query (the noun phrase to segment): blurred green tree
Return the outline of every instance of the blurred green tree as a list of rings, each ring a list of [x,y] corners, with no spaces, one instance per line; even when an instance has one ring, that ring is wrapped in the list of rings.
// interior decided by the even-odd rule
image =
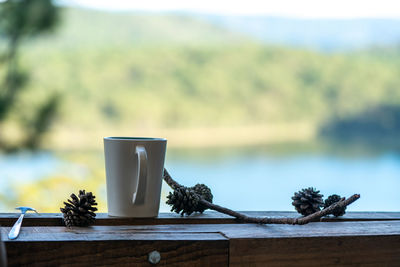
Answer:
[[[20,68],[18,64],[18,53],[22,42],[28,38],[37,36],[41,34],[53,30],[59,19],[59,10],[51,0],[7,0],[0,3],[0,39],[4,44],[5,51],[0,55],[0,63],[5,71],[0,76],[1,79],[0,84],[0,127],[11,112],[21,92],[26,88],[26,84],[28,80],[28,73]],[[0,149],[7,151],[23,148],[35,149],[39,146],[41,137],[47,129],[54,117],[60,99],[59,95],[55,93],[46,100],[37,110],[33,117],[32,121],[23,125],[25,135],[25,139],[16,145],[10,145],[2,136],[0,130]]]

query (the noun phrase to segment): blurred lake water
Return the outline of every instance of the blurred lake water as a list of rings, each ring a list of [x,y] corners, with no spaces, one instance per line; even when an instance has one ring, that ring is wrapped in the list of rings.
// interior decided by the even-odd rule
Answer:
[[[352,205],[348,210],[357,211],[400,211],[400,151],[387,149],[375,150],[344,146],[298,145],[289,145],[228,149],[197,149],[171,150],[167,151],[166,167],[174,178],[180,183],[191,186],[197,183],[205,183],[211,188],[214,195],[214,202],[238,210],[294,210],[291,204],[291,197],[294,192],[306,187],[315,187],[326,196],[336,193],[346,197],[354,193],[361,193],[361,199]],[[11,211],[15,206],[26,205],[33,206],[44,212],[58,212],[59,208],[72,192],[85,188],[92,191],[98,196],[99,211],[106,212],[104,161],[102,152],[59,153],[39,152],[0,156],[0,212]],[[164,183],[160,211],[169,211],[169,207],[165,204],[166,196],[171,189]]]

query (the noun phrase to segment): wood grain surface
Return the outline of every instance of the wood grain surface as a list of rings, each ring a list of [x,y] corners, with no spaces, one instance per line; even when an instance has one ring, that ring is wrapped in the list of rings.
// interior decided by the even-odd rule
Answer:
[[[161,260],[156,266],[228,266],[228,240],[199,240],[195,241],[191,240],[164,240],[160,241],[138,240],[114,240],[112,241],[104,241],[98,242],[94,241],[88,242],[73,241],[65,242],[58,241],[52,242],[7,242],[8,260],[9,266],[115,266],[152,266],[148,261],[148,254],[153,251],[158,251],[161,256]]]
[[[180,215],[173,213],[160,213],[157,218],[131,218],[111,217],[106,213],[97,213],[95,225],[143,225],[166,224],[234,224],[238,221],[227,215],[212,211],[207,211],[202,214],[194,214],[188,217],[181,217]],[[400,220],[400,212],[347,212],[345,216],[337,218],[333,217],[326,217],[321,220],[323,221],[329,222],[332,221],[357,221]],[[61,213],[42,213],[40,214],[30,213],[25,214],[24,225],[27,226],[59,226],[63,225]],[[247,211],[243,213],[253,216],[267,217],[298,217],[299,213],[293,212],[267,211]],[[0,213],[0,226],[12,226],[19,216],[19,213]]]
[[[400,235],[394,236],[364,236],[295,238],[252,239],[234,239],[230,240],[230,266],[400,266]]]
[[[361,236],[400,236],[400,221],[386,221],[360,222],[322,222],[312,223],[305,225],[279,225],[235,224],[186,224],[164,225],[145,225],[103,226],[81,227],[66,228],[61,226],[53,227],[39,226],[41,227],[22,227],[20,235],[16,240],[12,241],[8,240],[7,234],[11,227],[2,227],[1,232],[2,238],[6,243],[11,242],[34,241],[67,241],[71,240],[82,241],[125,240],[171,240],[182,235],[184,240],[196,240],[207,239],[209,235],[215,240],[220,234],[229,239],[241,239],[292,238],[330,237]]]
[[[5,240],[9,266],[107,266],[111,265],[122,266],[150,266],[148,259],[148,254],[156,249],[161,255],[161,260],[158,266],[212,266],[216,264],[222,266],[228,266],[229,248],[229,241],[220,233],[180,231],[176,229],[150,229],[137,226],[98,226],[85,228],[47,227],[24,227],[16,240]],[[6,238],[9,228],[4,226],[1,230],[2,238]]]
[[[156,250],[161,253],[161,260],[158,266],[336,266],[400,266],[400,213],[349,213],[344,219],[315,222],[305,225],[272,225],[240,224],[228,217],[213,212],[186,218],[170,214],[162,214],[157,218],[144,219],[120,218],[109,217],[105,214],[99,214],[96,226],[82,228],[78,227],[67,228],[61,225],[61,214],[48,214],[30,215],[24,223],[19,237],[15,240],[8,240],[7,235],[18,214],[0,214],[0,221],[4,224],[0,229],[1,237],[5,242],[10,266],[110,266],[151,266],[147,259],[149,252]],[[294,213],[281,212],[248,212],[253,215],[264,216],[298,216]]]

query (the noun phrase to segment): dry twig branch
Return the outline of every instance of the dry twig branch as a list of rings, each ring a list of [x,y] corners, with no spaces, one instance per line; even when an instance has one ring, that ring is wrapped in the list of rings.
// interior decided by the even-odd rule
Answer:
[[[355,194],[350,197],[346,199],[344,198],[328,207],[320,211],[314,213],[305,217],[293,218],[286,217],[282,218],[266,217],[256,217],[248,216],[242,213],[238,212],[232,210],[212,203],[205,200],[199,195],[200,199],[200,203],[210,209],[232,216],[236,218],[241,222],[248,223],[271,224],[296,224],[301,225],[306,224],[310,222],[317,221],[323,217],[332,213],[338,207],[342,208],[347,206],[351,204],[360,198],[360,194]],[[182,186],[172,178],[166,169],[164,169],[164,181],[173,189],[175,189]]]

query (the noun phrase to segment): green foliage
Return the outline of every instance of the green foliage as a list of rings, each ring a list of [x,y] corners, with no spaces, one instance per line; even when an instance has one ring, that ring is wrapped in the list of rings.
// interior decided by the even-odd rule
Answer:
[[[345,55],[329,55],[255,45],[245,45],[237,47],[193,48],[181,47],[164,49],[120,47],[116,48],[75,50],[62,53],[57,51],[44,54],[37,53],[29,55],[29,64],[41,64],[41,68],[35,71],[36,83],[32,90],[40,90],[38,86],[57,87],[65,94],[63,115],[61,124],[73,124],[77,127],[99,127],[105,124],[117,126],[129,124],[132,128],[144,126],[153,127],[182,127],[230,125],[263,124],[282,121],[308,121],[318,124],[335,117],[343,117],[360,112],[372,104],[395,102],[400,98],[399,91],[395,89],[400,80],[395,64]],[[192,58],[203,58],[196,61]],[[46,61],[41,60],[46,55]]]
[[[46,102],[41,106],[39,108],[35,115],[35,118],[31,121],[28,122],[29,124],[27,128],[30,132],[29,131],[28,137],[26,141],[25,146],[30,149],[34,149],[39,147],[42,137],[49,127],[53,119],[54,114],[56,114],[59,105],[60,99],[60,94],[55,94],[49,97]]]
[[[0,121],[4,120],[8,113],[11,109],[19,93],[24,87],[27,81],[28,77],[26,72],[22,70],[19,70],[14,66],[15,62],[11,62],[16,59],[10,59],[7,73],[5,77],[4,82],[1,88],[0,97]]]
[[[57,8],[53,4],[51,0],[37,0],[33,1],[29,0],[6,0],[0,4],[0,36],[4,36],[11,39],[18,39],[25,36],[33,36],[52,29],[54,26],[58,18]]]
[[[2,65],[0,70],[4,70],[4,74],[0,75],[0,79],[5,80],[0,85],[0,124],[3,124],[7,116],[13,109],[28,80],[28,73],[19,66],[18,56],[18,52],[21,42],[24,37],[30,37],[38,35],[53,28],[57,20],[58,14],[57,10],[51,0],[37,0],[33,1],[27,0],[8,0],[0,3],[0,41],[6,42],[4,55],[0,56]],[[54,115],[56,101],[52,98],[39,109],[34,121],[29,123],[36,128],[27,130],[28,134],[25,142],[17,145],[10,145],[9,141],[4,139],[4,135],[0,137],[0,149],[9,150],[26,146],[33,149],[37,147],[40,137],[45,131]]]

